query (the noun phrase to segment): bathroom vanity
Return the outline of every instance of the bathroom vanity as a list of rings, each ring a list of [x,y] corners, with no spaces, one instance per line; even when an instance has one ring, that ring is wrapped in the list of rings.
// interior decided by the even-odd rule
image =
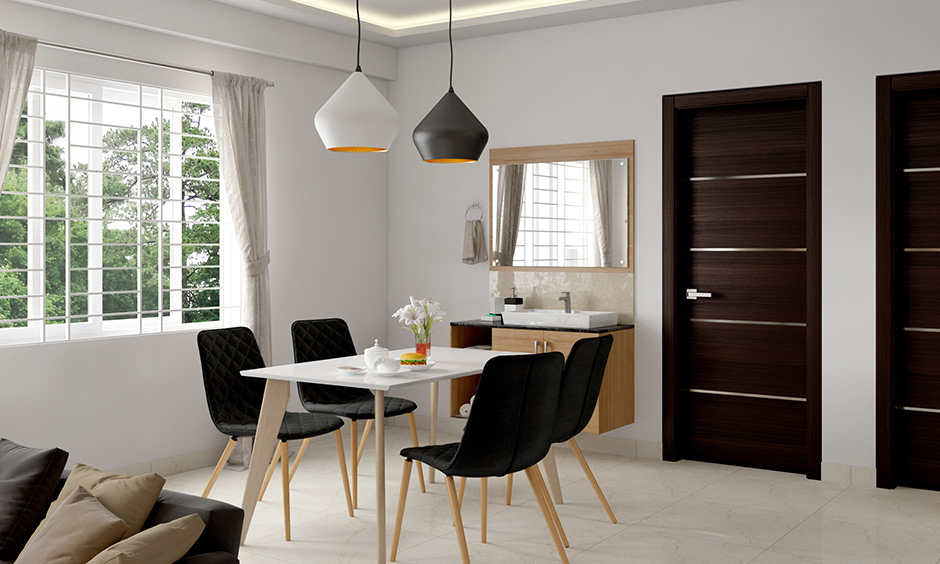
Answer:
[[[480,321],[456,321],[450,324],[450,346],[457,348],[476,346],[492,346],[492,350],[500,350],[530,353],[559,351],[566,355],[576,341],[609,333],[614,339],[597,405],[585,432],[599,434],[634,423],[634,325],[615,325],[590,329],[523,328],[506,326],[500,322]],[[450,416],[457,416],[461,405],[467,403],[475,392],[480,376],[474,375],[450,381]]]

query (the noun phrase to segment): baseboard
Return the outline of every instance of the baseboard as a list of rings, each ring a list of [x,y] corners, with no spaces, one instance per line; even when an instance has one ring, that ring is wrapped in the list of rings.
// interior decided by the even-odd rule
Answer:
[[[855,486],[875,488],[877,475],[875,468],[849,465],[827,462],[822,462],[822,481],[834,484],[846,486],[850,485]]]
[[[212,467],[216,465],[224,448],[224,446],[206,449],[156,460],[111,469],[107,471],[121,474],[132,475],[138,475],[153,472],[165,477],[171,475],[207,467]]]

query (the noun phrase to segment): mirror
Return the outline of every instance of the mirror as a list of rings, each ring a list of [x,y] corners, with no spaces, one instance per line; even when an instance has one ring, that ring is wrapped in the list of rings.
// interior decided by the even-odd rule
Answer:
[[[633,272],[634,140],[494,149],[490,150],[490,270],[533,270],[556,269],[574,271],[608,269],[623,272]]]

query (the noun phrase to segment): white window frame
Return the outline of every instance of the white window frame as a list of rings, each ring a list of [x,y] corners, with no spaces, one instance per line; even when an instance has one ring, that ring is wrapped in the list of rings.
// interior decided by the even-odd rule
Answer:
[[[107,85],[138,88],[137,103],[141,116],[136,128],[120,126],[121,129],[136,129],[138,138],[137,161],[141,166],[143,115],[158,113],[161,125],[167,115],[182,113],[166,107],[164,98],[167,94],[188,101],[212,105],[209,95],[147,85],[124,80],[100,79],[90,75],[35,68],[28,96],[28,139],[17,143],[27,143],[27,166],[28,171],[27,206],[27,263],[26,274],[28,291],[25,296],[14,296],[27,299],[27,327],[0,327],[0,345],[63,341],[112,336],[135,335],[197,329],[240,324],[241,271],[242,266],[233,225],[222,184],[219,178],[219,286],[203,290],[219,290],[218,321],[183,323],[182,276],[185,259],[182,238],[182,183],[182,132],[179,119],[169,119],[171,147],[164,148],[162,126],[157,135],[159,146],[157,187],[161,187],[167,178],[171,193],[163,199],[147,199],[139,191],[134,199],[138,207],[137,226],[137,267],[137,288],[122,293],[137,293],[137,309],[125,313],[136,317],[127,319],[105,319],[102,306],[104,295],[116,292],[104,289],[102,280],[106,269],[102,263],[102,197],[100,179],[96,188],[90,173],[87,194],[75,195],[70,192],[71,176],[77,172],[70,152],[90,147],[100,157],[103,152],[101,138],[108,125],[90,117],[80,121],[72,114],[73,100],[84,100],[69,88],[74,77]],[[45,204],[47,196],[63,196],[66,205],[65,230],[65,317],[46,317],[45,228]],[[68,109],[64,142],[66,193],[45,192],[45,146],[46,106],[48,97],[65,98]],[[144,202],[158,205],[160,216],[153,222],[158,235],[157,278],[160,282],[156,309],[143,310],[141,233],[145,222],[140,214]],[[89,226],[87,246],[88,260],[86,292],[72,292],[72,261],[71,221],[87,221]],[[87,217],[71,217],[71,197],[84,197],[88,203]],[[64,93],[52,93],[46,87],[49,73],[65,78],[67,86]],[[97,144],[91,133],[84,144],[71,137],[74,125],[87,126],[89,132],[98,129]],[[88,307],[84,312],[71,312],[73,296],[87,295]],[[159,105],[145,105],[141,92],[146,89],[147,93],[159,92]],[[169,265],[164,265],[164,249],[170,249]],[[162,281],[169,270],[170,286],[165,288]],[[169,293],[169,308],[164,307],[164,293]],[[171,170],[164,171],[163,163],[168,157]],[[164,238],[165,226],[170,226],[168,243]],[[90,163],[89,170],[101,170]],[[123,103],[128,108],[136,107],[131,103]],[[203,115],[211,122],[211,113]],[[214,124],[205,124],[213,131]],[[141,172],[138,168],[138,187]]]

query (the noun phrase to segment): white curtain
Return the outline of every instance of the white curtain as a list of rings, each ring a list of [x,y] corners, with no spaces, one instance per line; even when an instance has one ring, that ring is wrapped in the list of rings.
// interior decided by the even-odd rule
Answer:
[[[595,160],[590,162],[591,192],[594,205],[594,231],[602,267],[611,267],[610,234],[610,205],[612,185],[612,160],[607,160]]]
[[[514,254],[517,242],[521,216],[524,190],[525,164],[500,165],[499,170],[496,204],[496,215],[493,220],[496,224],[496,241],[494,247],[494,262],[499,266],[512,266]]]
[[[271,340],[271,309],[268,267],[269,261],[267,226],[265,115],[264,92],[268,82],[261,79],[214,71],[212,78],[213,104],[221,162],[223,183],[245,267],[243,283],[242,323],[253,330],[267,364],[272,361]]]
[[[0,192],[5,179],[12,154],[18,128],[34,66],[37,39],[0,30]]]

